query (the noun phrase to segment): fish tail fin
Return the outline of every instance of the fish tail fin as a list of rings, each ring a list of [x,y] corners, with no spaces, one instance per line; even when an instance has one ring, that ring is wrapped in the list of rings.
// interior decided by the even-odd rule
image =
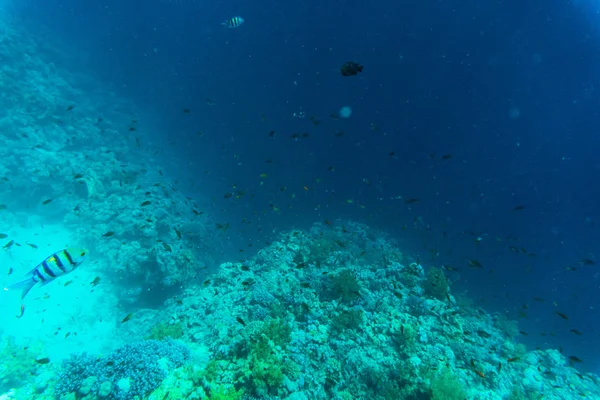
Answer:
[[[20,290],[22,291],[21,296],[22,301],[28,293],[33,287],[37,282],[32,278],[29,278],[22,281],[13,284],[8,287],[8,290]]]

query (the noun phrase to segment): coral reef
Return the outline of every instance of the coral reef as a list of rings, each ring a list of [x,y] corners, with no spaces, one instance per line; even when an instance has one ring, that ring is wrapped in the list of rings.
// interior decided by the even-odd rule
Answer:
[[[85,353],[73,355],[64,362],[54,388],[54,392],[57,398],[74,398],[78,399],[93,395],[103,398],[108,397],[119,400],[129,400],[137,397],[142,398],[157,388],[170,371],[182,365],[189,360],[190,352],[188,348],[174,341],[165,341],[147,340],[142,342],[124,345],[106,357],[95,357]]]
[[[155,325],[151,330],[150,334],[145,338],[148,340],[155,340],[174,339],[178,339],[182,337],[184,333],[183,330],[184,330],[183,326],[180,322],[176,322],[171,324],[164,322],[160,322]]]
[[[97,257],[89,273],[103,277],[98,281],[83,274],[61,284],[63,290],[80,289],[60,298],[43,293],[35,300],[42,304],[37,310],[28,302],[27,313],[7,323],[41,340],[61,340],[56,352],[109,340],[116,334],[135,332],[148,340],[123,345],[108,355],[73,354],[61,364],[46,356],[36,357],[35,345],[21,347],[5,335],[0,348],[0,399],[54,400],[139,399],[160,400],[343,399],[396,400],[600,399],[599,376],[577,371],[573,355],[570,359],[557,350],[528,349],[519,341],[519,325],[502,314],[492,315],[477,307],[469,297],[455,294],[443,270],[409,258],[382,232],[356,222],[340,220],[314,224],[310,229],[285,232],[242,263],[228,262],[218,266],[214,255],[224,248],[223,227],[201,210],[210,203],[198,204],[165,177],[150,146],[140,145],[155,132],[137,135],[139,109],[107,92],[97,95],[75,88],[55,64],[41,62],[39,45],[1,19],[2,92],[0,114],[0,185],[3,194],[0,209],[6,229],[2,251],[11,262],[14,249],[39,248],[9,232],[17,227],[39,225],[45,241],[82,243]],[[64,299],[82,305],[92,297],[78,297],[96,291],[105,300],[113,290],[121,305],[159,309],[155,318],[127,320],[113,310],[101,332],[74,342],[81,326],[96,327],[102,318],[76,311],[66,315]],[[44,230],[49,224],[58,226],[68,234],[54,238],[55,231]],[[66,316],[52,321],[50,310]],[[204,278],[212,266],[217,272]],[[95,287],[108,281],[113,287]]]
[[[425,275],[423,267],[415,263],[401,264],[400,252],[363,225],[345,221],[332,228],[316,224],[310,232],[294,231],[282,234],[279,239],[242,264],[224,263],[208,284],[186,289],[180,300],[167,302],[168,312],[185,325],[183,338],[205,349],[203,360],[177,370],[177,383],[168,379],[150,398],[159,399],[170,391],[182,399],[209,398],[220,396],[249,399],[264,398],[302,399],[390,399],[499,400],[522,394],[526,398],[542,393],[554,399],[572,399],[584,392],[588,397],[600,396],[595,375],[587,374],[580,378],[563,355],[551,350],[528,351],[512,337],[512,325],[471,306],[459,307],[439,270]],[[334,246],[327,257],[311,260],[310,249],[323,246],[312,243],[321,229],[328,229],[328,235],[343,244]],[[370,248],[372,260],[394,260],[389,263],[365,263],[361,248]],[[361,241],[351,242],[355,232],[363,232]],[[426,290],[433,280],[442,283],[442,291],[435,285]]]
[[[426,279],[424,283],[424,289],[426,294],[435,298],[439,300],[445,300],[449,293],[449,283],[442,269],[436,267],[432,267],[427,271],[426,275]]]
[[[36,371],[39,365],[35,363],[36,358],[34,353],[27,348],[16,344],[13,338],[9,337],[5,337],[0,345],[0,392],[6,391],[10,389],[21,385],[26,382],[29,377]]]

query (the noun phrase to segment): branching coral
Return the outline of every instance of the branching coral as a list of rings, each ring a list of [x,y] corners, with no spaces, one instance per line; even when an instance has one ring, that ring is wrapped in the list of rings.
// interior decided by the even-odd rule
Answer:
[[[441,374],[433,378],[431,385],[431,400],[466,400],[466,393],[463,386],[453,374],[450,369],[446,368]]]
[[[91,394],[110,393],[111,398],[118,400],[126,400],[133,399],[137,396],[142,398],[158,387],[167,374],[168,370],[182,365],[190,358],[190,351],[183,345],[173,341],[164,341],[149,340],[141,342],[122,346],[108,356],[99,358],[84,354],[72,355],[69,359],[65,360],[55,388],[56,397],[73,393],[79,396]]]
[[[336,275],[332,277],[331,282],[332,291],[334,296],[341,299],[341,301],[348,303],[360,297],[360,285],[358,280],[354,273],[350,269],[345,269],[340,272]]]

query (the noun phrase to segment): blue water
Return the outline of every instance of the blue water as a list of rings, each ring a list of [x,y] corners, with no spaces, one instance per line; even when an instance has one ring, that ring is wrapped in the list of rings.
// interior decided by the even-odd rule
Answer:
[[[348,267],[359,279],[361,296],[343,307],[365,313],[365,325],[382,323],[367,299],[384,296],[390,331],[380,331],[385,338],[398,330],[411,301],[419,298],[446,310],[460,309],[473,332],[479,322],[492,337],[480,355],[452,348],[457,358],[447,364],[459,382],[470,387],[467,399],[507,398],[512,389],[547,398],[600,398],[595,374],[600,374],[600,292],[599,127],[600,32],[597,2],[432,1],[410,2],[208,2],[181,0],[81,2],[3,1],[1,55],[1,128],[0,197],[3,237],[0,241],[1,284],[7,288],[52,253],[71,246],[90,249],[87,262],[74,272],[30,293],[23,301],[14,289],[3,293],[0,328],[6,359],[26,361],[4,365],[16,378],[0,380],[0,394],[15,389],[7,398],[68,398],[65,384],[58,391],[48,382],[66,372],[68,357],[82,351],[103,356],[150,337],[152,327],[162,322],[184,328],[177,339],[192,350],[189,360],[171,363],[165,385],[183,368],[206,370],[211,363],[244,358],[255,352],[221,352],[239,345],[239,336],[250,339],[265,316],[251,300],[257,289],[239,286],[249,271],[233,273],[221,263],[245,263],[265,290],[280,300],[312,290],[305,307],[328,310],[334,300],[324,279]],[[395,365],[379,380],[355,375],[350,365],[332,385],[314,371],[306,342],[298,338],[333,316],[315,313],[307,320],[297,314],[302,305],[283,302],[283,314],[276,314],[292,331],[288,352],[302,373],[284,372],[287,384],[262,378],[221,375],[194,382],[195,393],[165,389],[150,398],[218,398],[215,384],[242,390],[244,398],[370,398],[389,381],[399,399],[403,372]],[[426,289],[410,289],[401,275],[403,299],[394,297],[395,274],[381,272],[394,247],[406,256],[398,265],[421,264],[425,271],[441,267],[449,282],[452,298],[433,300]],[[519,334],[506,340],[527,345],[528,355],[503,350],[490,315],[517,321]],[[416,398],[436,398],[433,374],[420,370]],[[431,347],[393,353],[397,362],[439,356]],[[373,333],[362,325],[343,338],[359,347]],[[340,260],[308,256],[325,240]],[[350,60],[365,66],[357,76],[342,77],[340,67]],[[192,315],[202,297],[216,303],[202,312],[216,321]],[[442,333],[431,331],[421,346],[452,345],[434,337]],[[245,20],[239,28],[225,29],[220,23],[237,15]],[[206,331],[221,318],[230,335]],[[106,398],[134,398],[131,391],[113,389]],[[300,252],[312,271],[291,268]],[[434,329],[441,321],[420,319],[420,330]],[[538,370],[541,387],[522,380]],[[340,338],[330,336],[318,346],[329,346]],[[350,117],[339,116],[343,106],[352,109]],[[84,398],[74,382],[72,398]],[[551,366],[544,351],[556,358]],[[480,306],[480,316],[467,311]],[[243,302],[243,314],[233,312]],[[418,287],[426,288],[426,274]]]

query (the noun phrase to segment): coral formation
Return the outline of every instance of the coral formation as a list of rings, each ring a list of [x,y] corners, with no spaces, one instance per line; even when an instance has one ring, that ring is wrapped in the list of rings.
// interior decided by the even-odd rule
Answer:
[[[424,289],[426,294],[435,298],[439,300],[446,300],[449,293],[449,283],[442,269],[437,267],[433,267],[427,270],[426,279],[424,283]]]
[[[146,338],[147,340],[151,339],[155,340],[174,339],[178,339],[182,337],[184,333],[184,328],[182,323],[177,322],[170,324],[165,322],[161,322],[153,326],[150,333]]]
[[[147,340],[142,342],[124,345],[105,357],[95,357],[84,353],[72,355],[69,359],[65,360],[55,385],[54,390],[57,398],[66,398],[70,396],[79,399],[89,395],[106,396],[119,400],[128,400],[138,396],[142,398],[156,389],[167,375],[169,371],[182,365],[189,360],[190,354],[189,349],[175,341],[167,341]]]
[[[20,385],[26,382],[28,378],[37,370],[38,366],[35,361],[35,354],[26,347],[18,346],[12,337],[5,337],[0,345],[0,392],[6,391],[12,388]]]

